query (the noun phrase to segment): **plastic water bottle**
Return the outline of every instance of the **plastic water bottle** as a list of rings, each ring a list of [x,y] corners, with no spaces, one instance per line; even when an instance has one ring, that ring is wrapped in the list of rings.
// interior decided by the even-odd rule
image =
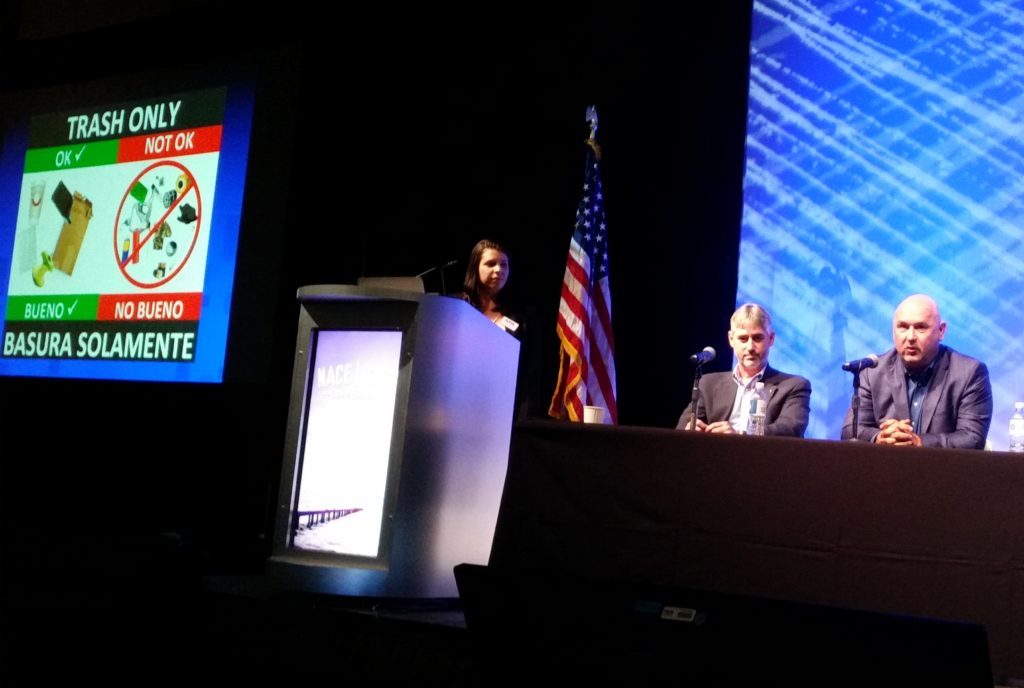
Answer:
[[[748,423],[747,434],[751,435],[762,436],[765,434],[766,419],[766,408],[768,396],[763,382],[757,382],[750,403],[750,409]],[[1021,416],[1021,432],[1024,433],[1024,415]],[[1020,451],[1024,451],[1024,434],[1021,438],[1022,443]]]
[[[1015,404],[1014,413],[1009,422],[1009,452],[1024,452],[1024,402],[1018,400]]]

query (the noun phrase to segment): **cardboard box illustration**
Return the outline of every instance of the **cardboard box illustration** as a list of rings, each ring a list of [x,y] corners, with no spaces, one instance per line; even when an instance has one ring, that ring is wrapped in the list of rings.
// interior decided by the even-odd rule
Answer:
[[[92,202],[76,191],[72,201],[68,217],[69,221],[63,225],[53,256],[53,265],[71,277],[92,215]]]

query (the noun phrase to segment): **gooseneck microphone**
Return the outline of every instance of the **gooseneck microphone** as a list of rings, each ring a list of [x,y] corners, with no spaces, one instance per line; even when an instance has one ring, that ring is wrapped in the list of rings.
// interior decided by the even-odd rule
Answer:
[[[445,281],[445,270],[450,267],[456,265],[457,260],[451,260],[439,265],[437,265],[426,270],[415,276],[421,278],[435,271],[440,271],[441,285],[442,286],[441,293],[443,295],[447,295],[447,291]]]
[[[437,270],[443,270],[454,265],[459,261],[455,260],[451,260],[443,264],[434,266],[416,275],[416,277],[422,277],[433,272]]]
[[[870,354],[868,357],[857,360],[847,362],[842,365],[842,370],[849,372],[858,372],[862,370],[876,367],[879,361],[879,357],[874,354]]]
[[[691,364],[700,365],[714,361],[717,353],[713,347],[707,346],[702,351],[692,355],[690,359]]]

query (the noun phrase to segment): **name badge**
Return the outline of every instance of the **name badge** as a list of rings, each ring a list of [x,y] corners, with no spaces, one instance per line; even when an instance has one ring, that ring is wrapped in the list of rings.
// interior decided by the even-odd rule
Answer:
[[[503,316],[500,322],[501,326],[508,332],[514,332],[520,327],[519,323],[506,316]]]

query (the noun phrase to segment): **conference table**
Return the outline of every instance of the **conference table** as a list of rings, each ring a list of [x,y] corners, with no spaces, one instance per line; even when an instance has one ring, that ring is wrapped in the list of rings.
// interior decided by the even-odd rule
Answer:
[[[985,451],[886,447],[861,443],[768,437],[724,436],[650,428],[529,421],[515,425],[507,478],[490,560],[491,567],[550,571],[565,575],[639,582],[857,609],[900,613],[983,624],[988,633],[993,673],[998,677],[1024,677],[1024,455]]]

